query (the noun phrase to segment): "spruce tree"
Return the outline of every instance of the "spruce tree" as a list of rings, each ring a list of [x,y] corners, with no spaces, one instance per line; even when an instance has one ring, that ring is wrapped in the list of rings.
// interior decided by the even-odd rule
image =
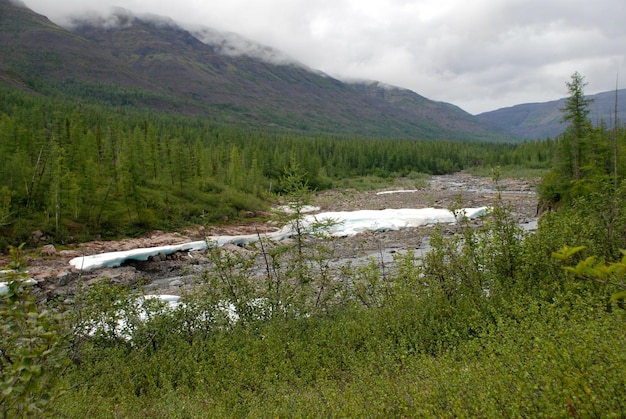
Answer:
[[[584,87],[588,84],[584,81],[584,77],[576,71],[571,77],[571,81],[566,83],[568,89],[569,95],[565,103],[565,107],[561,109],[563,115],[562,122],[569,122],[570,126],[565,134],[564,140],[569,151],[571,151],[572,163],[572,173],[574,180],[581,180],[582,149],[585,138],[588,134],[592,124],[588,121],[589,107],[593,100],[584,97]]]

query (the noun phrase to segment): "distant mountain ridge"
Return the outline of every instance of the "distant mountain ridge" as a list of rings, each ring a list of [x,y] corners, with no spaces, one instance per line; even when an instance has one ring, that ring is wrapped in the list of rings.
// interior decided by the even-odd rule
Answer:
[[[223,34],[207,28],[184,29],[172,20],[154,17],[138,17],[122,10],[109,17],[75,20],[71,30],[62,28],[40,15],[8,0],[0,1],[0,83],[43,94],[60,94],[85,100],[102,101],[118,105],[144,107],[265,129],[369,137],[382,137],[466,141],[513,141],[510,135],[486,125],[477,118],[453,105],[429,100],[409,90],[385,86],[377,82],[345,83],[290,60],[286,55],[233,34]]]
[[[514,136],[533,140],[538,139],[555,138],[567,128],[562,122],[562,114],[561,110],[565,105],[565,98],[557,100],[541,103],[530,103],[513,106],[479,114],[477,118],[497,129],[503,130]],[[622,123],[626,122],[626,89],[621,89],[616,91],[600,93],[586,96],[594,101],[590,106],[590,112],[589,117],[594,125],[598,125],[602,121],[612,128],[615,120],[615,104],[617,92],[618,120]]]

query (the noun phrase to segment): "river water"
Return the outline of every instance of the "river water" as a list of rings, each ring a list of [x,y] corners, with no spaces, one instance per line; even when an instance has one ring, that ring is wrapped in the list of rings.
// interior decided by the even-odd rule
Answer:
[[[413,204],[426,200],[444,205],[452,205],[455,198],[460,196],[472,205],[489,205],[499,196],[503,201],[509,203],[513,214],[518,220],[523,231],[531,231],[537,228],[536,207],[536,199],[533,182],[509,181],[501,185],[495,185],[490,179],[461,175],[432,176],[428,190],[404,190],[396,194],[392,191],[385,191],[385,195],[371,193],[367,196],[371,199],[385,200],[381,202],[371,202],[373,206]],[[405,254],[411,249],[416,258],[416,264],[430,249],[430,234],[433,226],[392,231],[363,233],[354,237],[335,239],[330,245],[335,251],[328,263],[330,268],[337,271],[343,266],[349,265],[356,268],[374,262],[382,269],[389,269],[393,265],[394,259]],[[197,264],[187,268],[184,275],[172,271],[172,276],[160,275],[152,279],[146,288],[152,292],[161,292],[174,293],[184,287],[192,285],[207,265]],[[258,262],[257,274],[262,276],[265,270],[263,259],[259,257]],[[455,227],[451,225],[443,225],[444,234],[453,234]],[[360,208],[367,204],[359,203]]]

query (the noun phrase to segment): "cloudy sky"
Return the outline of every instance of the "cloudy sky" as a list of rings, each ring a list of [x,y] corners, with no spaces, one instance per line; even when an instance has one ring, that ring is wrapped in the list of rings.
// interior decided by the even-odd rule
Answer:
[[[28,7],[62,24],[65,16],[92,11],[109,14],[114,7],[121,7],[137,14],[149,13],[169,17],[182,24],[203,25],[223,31],[230,31],[283,51],[304,64],[341,79],[370,79],[407,88],[431,99],[453,103],[473,114],[522,103],[554,100],[567,95],[565,83],[576,70],[587,78],[586,94],[614,90],[618,78],[620,89],[626,86],[626,1],[620,0],[261,0],[24,0]]]

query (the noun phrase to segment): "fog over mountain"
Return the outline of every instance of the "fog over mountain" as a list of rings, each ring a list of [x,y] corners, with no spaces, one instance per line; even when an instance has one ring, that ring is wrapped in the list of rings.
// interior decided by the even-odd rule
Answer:
[[[0,46],[6,68],[0,67],[0,80],[45,94],[53,91],[86,100],[153,108],[157,110],[211,118],[216,121],[274,129],[366,137],[382,137],[470,141],[511,141],[511,137],[485,125],[455,105],[429,99],[412,91],[378,82],[346,83],[291,59],[287,55],[236,35],[205,28],[183,26],[169,18],[117,9],[112,15],[87,14],[71,20],[64,29],[33,11],[9,5],[8,0],[0,0],[3,12],[0,16],[0,29],[11,33]]]
[[[455,104],[432,101],[419,94],[385,82],[357,77],[342,77],[345,84],[320,70],[313,69],[283,51],[259,43],[235,33],[195,24],[180,24],[171,18],[148,13],[136,13],[127,9],[116,8],[107,13],[87,12],[65,20],[65,28],[98,43],[103,47],[99,53],[106,53],[108,47],[112,56],[132,59],[134,69],[146,73],[142,75],[113,70],[115,63],[102,66],[95,71],[100,72],[99,81],[114,81],[126,86],[154,89],[161,93],[182,91],[194,91],[193,95],[221,107],[226,103],[240,115],[274,125],[278,118],[283,120],[277,125],[298,126],[312,126],[303,120],[312,117],[311,109],[316,109],[317,119],[314,123],[315,128],[335,130],[339,120],[345,127],[348,119],[367,121],[363,114],[375,115],[367,107],[374,106],[378,114],[394,114],[405,122],[389,120],[373,122],[380,125],[374,130],[367,128],[368,133],[417,136],[425,138],[495,138],[480,122],[501,133],[496,135],[530,139],[556,137],[565,127],[561,122],[562,99],[544,102],[533,101],[482,113],[475,122]],[[197,59],[218,69],[238,68],[238,80],[233,79],[234,74],[223,74],[218,78],[207,79],[187,64]],[[596,100],[591,116],[595,123],[613,121],[610,92]],[[272,112],[259,102],[260,98],[281,101],[285,107],[282,113],[275,106]],[[323,110],[319,101],[315,104],[307,103],[308,99],[326,97]],[[259,85],[259,73],[272,85],[264,87]],[[242,88],[248,92],[248,99],[233,93]],[[94,61],[87,55],[69,61]],[[340,112],[338,107],[343,100],[350,105]],[[137,61],[134,51],[143,51],[141,61]],[[149,51],[158,52],[162,56],[157,61]],[[323,93],[314,91],[328,83],[334,88],[322,87]],[[201,43],[207,47],[206,53],[197,49]],[[620,107],[619,120],[626,119]],[[11,4],[27,7],[23,4],[5,0]],[[204,86],[199,92],[192,84]],[[76,66],[68,66],[69,71],[76,71]],[[275,67],[261,67],[260,62]],[[226,57],[236,61],[227,64]],[[249,81],[254,81],[257,85],[252,88]],[[243,81],[245,86],[233,87]],[[282,87],[277,85],[277,80],[282,80]],[[168,56],[169,65],[162,60]],[[181,73],[168,77],[173,71]],[[619,103],[626,102],[620,95]],[[208,51],[212,58],[206,61]],[[179,63],[172,67],[174,60]]]
[[[237,34],[232,32],[221,32],[211,28],[205,27],[191,27],[187,28],[199,39],[209,45],[216,47],[221,54],[232,56],[244,55],[277,65],[287,65],[291,64],[305,66],[285,53],[276,49],[262,45]]]
[[[236,33],[244,38],[283,52],[286,56],[341,80],[358,79],[376,80],[412,90],[430,98],[456,104],[468,112],[476,114],[522,103],[556,100],[566,95],[565,81],[577,70],[589,80],[588,94],[613,90],[616,76],[626,68],[626,26],[622,23],[626,12],[626,2],[619,0],[529,0],[522,2],[515,0],[443,1],[423,0],[348,0],[295,2],[291,0],[232,0],[225,2],[130,0],[121,5],[139,15],[150,13],[170,17],[185,27],[199,26],[213,28],[223,33]],[[64,25],[73,17],[92,11],[105,15],[121,3],[111,0],[25,0],[29,7]],[[238,47],[246,48],[245,42]]]

